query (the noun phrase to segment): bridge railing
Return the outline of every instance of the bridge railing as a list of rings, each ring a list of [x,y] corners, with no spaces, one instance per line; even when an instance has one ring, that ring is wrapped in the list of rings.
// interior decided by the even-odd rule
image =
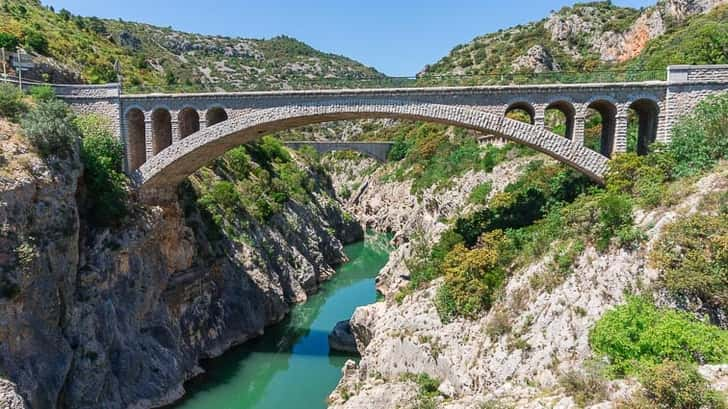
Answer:
[[[171,93],[225,91],[230,92],[329,89],[411,88],[416,87],[473,86],[555,84],[602,83],[625,82],[666,81],[667,70],[604,70],[600,71],[579,72],[573,71],[530,73],[496,73],[455,75],[445,74],[426,74],[415,77],[396,77],[380,76],[372,77],[360,76],[313,78],[292,76],[281,78],[278,84],[252,84],[248,86],[230,87],[213,84],[199,85],[171,84],[144,84],[138,85],[124,84],[125,93],[137,93],[141,94],[159,92]]]

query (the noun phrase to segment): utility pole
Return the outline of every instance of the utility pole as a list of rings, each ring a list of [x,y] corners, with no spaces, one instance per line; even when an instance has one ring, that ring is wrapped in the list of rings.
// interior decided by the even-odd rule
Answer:
[[[21,91],[23,90],[22,85],[22,70],[23,72],[22,63],[22,54],[23,50],[22,48],[18,48],[17,50],[18,66],[17,70],[19,82],[19,86]]]
[[[3,69],[3,81],[6,82],[8,81],[7,69],[6,64],[6,59],[5,48],[3,47],[1,48],[0,49],[1,54]]]

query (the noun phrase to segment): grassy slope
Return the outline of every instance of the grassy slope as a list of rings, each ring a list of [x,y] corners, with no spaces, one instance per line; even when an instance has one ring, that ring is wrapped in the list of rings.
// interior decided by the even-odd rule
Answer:
[[[13,34],[24,40],[30,32],[37,32],[48,40],[47,56],[57,61],[68,70],[80,73],[83,80],[94,83],[115,81],[116,77],[113,69],[116,59],[120,62],[126,85],[134,88],[180,90],[283,88],[293,85],[303,77],[361,77],[382,76],[377,71],[345,57],[320,52],[297,40],[286,37],[278,37],[268,40],[243,39],[190,34],[144,24],[79,17],[62,11],[55,12],[33,0],[2,0],[0,10],[0,31]]]

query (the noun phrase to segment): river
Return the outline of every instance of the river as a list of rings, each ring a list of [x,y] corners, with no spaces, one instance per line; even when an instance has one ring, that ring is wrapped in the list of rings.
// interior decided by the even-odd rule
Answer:
[[[203,363],[206,373],[185,384],[187,395],[170,409],[308,409],[326,408],[326,400],[337,384],[341,376],[341,369],[347,359],[357,359],[351,356],[330,352],[328,345],[328,334],[337,322],[350,318],[356,307],[376,302],[375,278],[380,269],[386,264],[391,250],[386,235],[368,235],[366,241],[346,246],[344,250],[351,261],[337,269],[337,274],[304,304],[295,306],[286,320],[267,329],[263,336],[231,350],[220,357]]]

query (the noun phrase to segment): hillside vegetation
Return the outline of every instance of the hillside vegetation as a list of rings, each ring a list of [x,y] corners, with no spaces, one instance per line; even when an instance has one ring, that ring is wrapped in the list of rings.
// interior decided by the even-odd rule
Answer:
[[[289,37],[281,36],[267,40],[234,38],[183,33],[170,28],[157,27],[145,24],[78,16],[66,10],[55,11],[34,0],[3,0],[0,7],[0,45],[12,50],[19,44],[38,56],[37,62],[42,65],[36,72],[38,79],[61,82],[72,80],[93,83],[113,82],[117,80],[114,64],[118,60],[126,88],[136,91],[161,90],[183,91],[288,88],[300,86],[304,81],[307,87],[333,86],[326,78],[382,77],[377,71],[342,56],[320,52],[301,42]]]
[[[581,81],[593,79],[615,80],[615,73],[600,73],[605,70],[627,70],[622,79],[661,79],[668,64],[718,64],[728,62],[727,36],[728,26],[728,4],[719,5],[705,14],[704,2],[660,2],[655,6],[641,10],[616,6],[608,1],[576,4],[572,7],[566,7],[539,21],[517,26],[475,38],[469,43],[456,46],[449,54],[423,72],[422,78],[444,75],[465,75],[464,81],[486,83],[506,80],[529,81],[529,76],[503,77],[505,75],[541,73],[537,81]],[[671,6],[683,5],[686,10],[679,14]],[[569,72],[572,77],[552,74]]]

